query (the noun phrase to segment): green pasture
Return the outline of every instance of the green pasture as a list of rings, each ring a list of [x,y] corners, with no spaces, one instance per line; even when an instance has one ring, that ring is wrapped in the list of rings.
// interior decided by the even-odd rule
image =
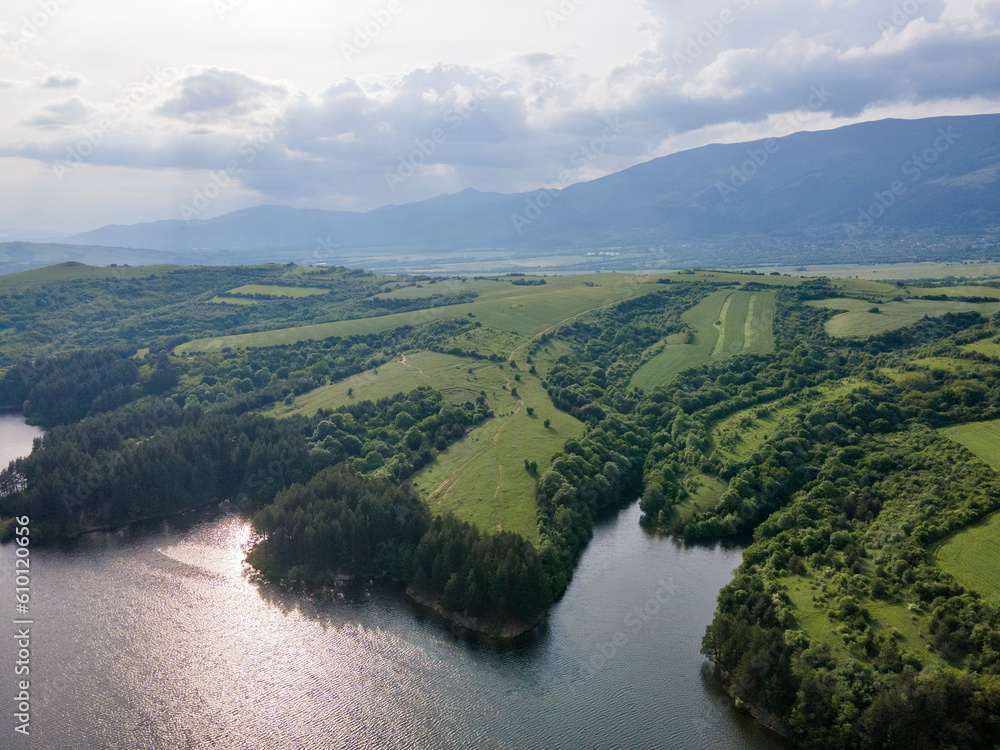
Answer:
[[[986,522],[966,529],[948,539],[937,551],[936,559],[939,566],[950,573],[962,584],[974,590],[984,597],[995,602],[1000,601],[1000,513],[995,513]]]
[[[829,401],[842,397],[865,384],[861,381],[851,377],[843,380],[813,388],[776,403],[755,406],[736,412],[717,423],[713,429],[712,436],[715,450],[738,461],[748,460],[763,444],[774,431],[781,421],[803,408],[807,408],[819,401]]]
[[[685,478],[685,485],[688,489],[688,496],[674,507],[674,512],[679,520],[687,524],[695,515],[712,509],[716,506],[728,487],[728,483],[716,477],[699,473],[694,473]]]
[[[970,588],[995,601],[1000,601],[1000,513],[991,516],[986,522],[964,530],[948,539],[936,552],[937,563]],[[940,433],[962,445],[994,469],[1000,472],[1000,420],[958,425],[942,429]]]
[[[710,294],[700,302],[682,314],[682,320],[694,330],[694,342],[690,344],[664,342],[662,351],[639,368],[631,379],[631,385],[647,390],[667,383],[683,370],[703,364],[714,358],[723,358],[742,353],[766,353],[773,351],[774,343],[772,325],[776,293],[769,291],[756,292],[721,290]]]
[[[415,478],[415,485],[434,513],[450,512],[484,530],[510,530],[521,534],[534,543],[538,541],[535,499],[535,481],[551,466],[551,458],[560,451],[567,440],[581,438],[585,429],[582,423],[553,406],[537,375],[528,374],[523,366],[516,371],[493,364],[494,372],[510,378],[508,386],[516,388],[519,397],[514,399],[509,390],[488,391],[488,400],[496,414],[495,418],[471,431],[465,438],[447,449]],[[525,459],[537,463],[537,474],[530,473],[524,466]],[[521,381],[513,380],[514,371],[521,373]]]
[[[473,302],[368,318],[292,327],[260,332],[208,338],[188,342],[175,348],[175,354],[216,351],[228,347],[238,348],[271,346],[332,337],[374,333],[406,325],[414,325],[448,318],[467,317],[470,312],[484,325],[518,334],[535,335],[585,312],[656,289],[650,278],[624,274],[599,274],[577,276],[555,277],[542,286],[516,286],[504,283],[498,288],[482,294]]]
[[[834,298],[807,302],[807,304],[828,309],[845,311],[827,321],[826,331],[833,336],[852,337],[872,336],[911,325],[926,317],[936,317],[951,312],[977,311],[987,315],[1000,310],[1000,303],[974,303],[909,299],[899,302],[886,302],[875,305],[870,301],[848,298]],[[880,312],[871,312],[872,307],[877,307]]]
[[[377,368],[360,373],[335,383],[320,387],[296,397],[292,404],[279,404],[268,413],[274,416],[281,417],[299,414],[310,416],[322,408],[332,409],[364,400],[374,401],[422,386],[428,386],[440,391],[447,399],[456,402],[474,401],[485,389],[487,399],[497,398],[496,394],[506,383],[495,363],[427,351],[418,351],[409,353]]]
[[[981,339],[981,340],[962,346],[961,348],[968,351],[978,352],[987,356],[1000,359],[1000,340],[992,339]]]
[[[785,588],[793,607],[793,615],[812,643],[827,643],[835,654],[842,656],[850,654],[852,649],[838,631],[838,622],[830,618],[824,605],[813,599],[821,594],[821,580],[811,573],[806,576],[788,576],[777,579]],[[928,618],[926,614],[905,604],[898,604],[866,599],[860,603],[868,610],[873,629],[877,632],[895,635],[898,643],[923,663],[936,667],[944,666],[944,662],[938,655],[927,648],[928,643],[924,636]],[[860,654],[853,654],[857,657],[865,658]]]
[[[942,434],[966,447],[972,453],[996,470],[1000,472],[1000,420],[968,423],[945,428],[941,430]]]
[[[916,295],[939,295],[943,294],[952,297],[959,297],[963,296],[976,297],[987,297],[1000,300],[1000,288],[980,285],[964,285],[960,286],[953,286],[929,288],[911,287],[910,292]]]

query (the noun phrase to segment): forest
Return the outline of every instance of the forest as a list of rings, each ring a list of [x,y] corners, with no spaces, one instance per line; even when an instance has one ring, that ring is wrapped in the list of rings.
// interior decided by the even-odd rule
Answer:
[[[269,266],[180,270],[0,287],[0,405],[47,429],[33,452],[0,472],[0,532],[9,537],[12,517],[29,514],[41,538],[56,539],[220,503],[246,514],[260,538],[246,558],[261,577],[323,586],[340,580],[380,578],[402,582],[412,598],[470,629],[508,638],[531,629],[564,593],[599,518],[637,498],[649,533],[676,535],[692,545],[728,540],[745,546],[742,566],[722,592],[702,646],[736,705],[804,748],[996,746],[1000,737],[1000,605],[996,592],[946,569],[937,554],[1000,512],[1000,479],[988,456],[950,437],[949,429],[1000,420],[1000,290],[996,283],[884,283],[703,271],[627,279],[619,276],[433,278]],[[316,324],[374,320],[372,327],[318,337]],[[84,303],[89,288],[123,304]]]

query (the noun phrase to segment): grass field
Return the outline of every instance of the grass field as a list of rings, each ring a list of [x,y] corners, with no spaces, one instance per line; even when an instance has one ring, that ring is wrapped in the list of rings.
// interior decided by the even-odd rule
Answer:
[[[962,583],[992,601],[1000,601],[1000,513],[995,513],[986,522],[962,531],[949,539],[937,550],[936,559],[939,566],[950,573]]]
[[[938,564],[957,578],[962,583],[994,601],[1000,601],[1000,513],[993,515],[987,522],[967,529],[953,536],[937,550],[936,557]],[[1000,420],[984,422],[969,423],[941,429],[941,433],[962,445],[994,469],[1000,472]]]
[[[654,290],[655,286],[650,277],[641,277],[628,274],[602,274],[555,277],[542,286],[516,286],[503,282],[484,292],[473,302],[369,318],[293,327],[253,333],[216,337],[191,341],[174,348],[176,354],[216,351],[226,348],[270,346],[331,337],[374,333],[406,325],[416,325],[446,318],[467,317],[470,312],[485,325],[517,334],[534,335],[572,317],[596,308]]]
[[[253,295],[257,294],[281,297],[298,298],[322,294],[326,294],[331,291],[325,288],[270,285],[245,285],[227,291],[226,295]]]
[[[988,297],[996,299],[1000,299],[1000,288],[977,285],[964,285],[962,286],[956,286],[929,288],[912,287],[909,291],[913,294],[921,295],[925,294],[932,295],[938,295],[942,294],[954,297],[962,296],[983,297]]]
[[[970,303],[949,301],[912,300],[878,303],[879,313],[869,312],[874,304],[870,301],[847,298],[836,298],[808,302],[807,304],[830,309],[846,311],[830,319],[826,325],[827,332],[833,336],[854,337],[875,335],[914,324],[926,316],[935,317],[951,312],[979,311],[984,314],[991,314],[1000,310],[1000,303]]]
[[[941,431],[946,437],[959,443],[997,471],[1000,471],[1000,420],[970,423],[945,428]]]
[[[544,474],[551,465],[551,458],[560,451],[567,440],[582,438],[584,425],[566,413],[556,410],[536,377],[529,375],[516,384],[522,403],[508,396],[504,414],[475,429],[464,439],[439,455],[438,460],[416,476],[415,485],[433,512],[442,513],[449,511],[483,529],[515,531],[536,544],[538,539],[534,494],[536,478],[524,468],[524,459],[538,463],[537,476]],[[527,414],[527,405],[533,405],[534,415]],[[543,426],[546,419],[550,421],[549,427]]]
[[[1000,341],[991,339],[983,339],[960,347],[965,350],[972,351],[991,357],[1000,358]]]
[[[280,404],[268,413],[280,417],[296,414],[312,415],[321,408],[333,408],[361,400],[375,400],[424,385],[432,386],[454,402],[473,401],[483,392],[495,416],[448,449],[414,478],[414,484],[434,513],[450,512],[482,529],[492,531],[503,529],[517,532],[534,543],[538,541],[534,488],[535,480],[549,468],[552,456],[560,451],[567,440],[583,436],[583,423],[554,408],[537,375],[530,374],[523,365],[516,370],[501,364],[427,351],[416,351],[377,368],[298,396],[292,405]],[[524,465],[524,459],[538,463],[537,475],[529,474]],[[536,357],[540,373],[548,369],[547,357]],[[517,388],[518,398],[513,396],[510,388]]]
[[[723,358],[742,353],[766,353],[773,351],[774,343],[772,325],[775,300],[775,292],[754,292],[721,290],[710,294],[703,300],[682,314],[682,320],[695,330],[694,344],[665,343],[662,351],[639,368],[631,379],[631,385],[647,390],[667,383],[684,370],[704,363],[714,358]]]
[[[501,389],[506,381],[494,363],[428,351],[417,351],[379,367],[313,390],[298,396],[292,405],[279,404],[269,412],[272,416],[282,417],[294,414],[313,415],[321,408],[334,408],[365,400],[375,401],[425,385],[440,391],[447,399],[457,402],[474,401],[485,389],[487,399],[500,402],[499,390],[509,399],[509,394]]]
[[[893,264],[808,264],[797,266],[777,266],[757,267],[756,270],[767,273],[774,271],[808,277],[824,276],[836,278],[885,279],[895,280],[940,279],[949,277],[964,278],[971,278],[1000,275],[1000,263],[956,262],[913,262]]]
[[[494,387],[487,390],[487,399],[496,414],[495,418],[471,431],[469,435],[439,455],[438,459],[415,477],[415,485],[434,513],[451,512],[485,530],[503,529],[517,532],[534,543],[538,541],[536,513],[534,498],[535,482],[551,465],[551,458],[560,451],[567,440],[583,437],[584,425],[573,417],[556,409],[542,386],[538,375],[529,374],[523,367],[515,371],[484,363],[480,381],[492,380]],[[525,458],[537,463],[537,474],[529,474],[524,465]],[[517,388],[518,398],[511,396],[510,387]],[[520,373],[521,381],[513,381],[515,372]],[[504,390],[502,381],[506,382],[508,390]]]

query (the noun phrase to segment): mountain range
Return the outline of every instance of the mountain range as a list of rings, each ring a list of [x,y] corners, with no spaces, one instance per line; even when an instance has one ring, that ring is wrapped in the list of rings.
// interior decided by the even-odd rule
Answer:
[[[342,263],[363,260],[384,268],[398,261],[412,269],[476,258],[545,258],[617,253],[669,265],[734,265],[768,262],[810,262],[848,260],[835,254],[870,257],[873,251],[883,260],[921,259],[914,245],[925,249],[975,246],[994,253],[1000,220],[1000,114],[906,120],[890,119],[745,143],[710,145],[657,158],[611,175],[559,189],[507,194],[470,190],[403,205],[387,205],[364,213],[261,205],[206,220],[168,220],[124,226],[112,225],[69,237],[66,244],[157,251],[167,257],[200,254],[214,262],[237,256],[240,262],[272,260]]]

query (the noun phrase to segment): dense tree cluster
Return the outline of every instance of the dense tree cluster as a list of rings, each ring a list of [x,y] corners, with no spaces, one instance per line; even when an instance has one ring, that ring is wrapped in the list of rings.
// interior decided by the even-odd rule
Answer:
[[[27,488],[0,499],[0,516],[29,515],[34,523],[51,535],[67,535],[91,528],[163,515],[230,498],[250,506],[266,502],[291,481],[305,479],[318,468],[295,422],[280,422],[254,414],[233,415],[197,409],[180,409],[171,401],[127,408],[48,431],[30,455],[15,461],[4,472],[26,478]]]
[[[410,487],[384,478],[361,477],[342,464],[323,469],[304,484],[297,483],[278,493],[274,501],[256,513],[253,519],[254,529],[265,538],[251,550],[247,560],[265,576],[321,581],[337,577],[376,576],[405,580],[411,577],[414,566],[414,553],[430,524],[429,511]]]
[[[142,373],[139,364],[130,351],[103,349],[93,352],[81,351],[55,358],[44,358],[21,364],[9,369],[0,380],[0,408],[19,409],[30,422],[47,427],[79,421],[89,415],[110,411],[145,395],[155,395],[171,389],[177,384],[177,369],[163,353],[152,360]]]
[[[509,532],[483,533],[474,527],[449,515],[435,518],[415,551],[411,590],[419,596],[438,601],[443,611],[498,625],[511,621],[528,625],[534,624],[546,611],[552,600],[549,582],[538,552],[520,536]]]

